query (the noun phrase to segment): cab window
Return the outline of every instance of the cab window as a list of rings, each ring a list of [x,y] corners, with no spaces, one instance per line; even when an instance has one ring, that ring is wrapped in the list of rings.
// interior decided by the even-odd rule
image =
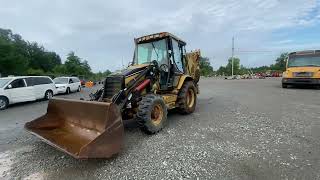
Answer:
[[[176,66],[179,71],[184,72],[182,58],[182,49],[179,45],[179,44],[176,40],[172,40],[172,46],[174,57],[174,61]]]
[[[164,64],[168,64],[167,51],[167,43],[166,39],[161,40],[147,43],[138,44],[136,49],[135,60],[136,64],[147,64],[153,61],[153,60],[157,60],[159,64],[159,65]]]

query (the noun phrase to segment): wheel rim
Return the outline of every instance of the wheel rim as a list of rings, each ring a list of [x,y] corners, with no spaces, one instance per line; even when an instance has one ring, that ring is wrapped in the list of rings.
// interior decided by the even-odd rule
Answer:
[[[0,107],[1,109],[5,107],[6,106],[6,102],[2,99],[0,99]]]
[[[151,117],[153,124],[158,125],[160,124],[163,118],[163,109],[161,105],[159,104],[158,104],[154,106],[151,113]]]
[[[47,94],[47,99],[51,99],[52,98],[52,94],[53,93],[49,92]]]
[[[193,107],[195,101],[195,97],[194,90],[190,88],[187,93],[187,105],[189,108]]]

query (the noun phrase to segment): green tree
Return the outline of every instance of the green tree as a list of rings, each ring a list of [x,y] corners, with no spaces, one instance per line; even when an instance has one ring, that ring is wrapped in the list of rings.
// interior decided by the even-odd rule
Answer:
[[[233,73],[234,75],[238,75],[240,70],[240,59],[236,57],[234,57],[233,60]],[[228,60],[228,64],[226,66],[226,74],[230,76],[231,74],[232,76],[232,59],[231,56]]]
[[[1,75],[5,76],[10,75],[51,75],[55,76],[70,75],[84,76],[93,80],[96,79],[100,80],[104,78],[111,73],[109,70],[99,73],[93,73],[89,64],[87,60],[81,60],[81,57],[76,56],[74,52],[70,52],[67,56],[67,58],[64,65],[59,55],[54,52],[48,51],[41,45],[35,42],[30,42],[26,41],[18,34],[14,34],[11,30],[7,29],[0,29],[0,71]]]
[[[74,52],[70,52],[67,56],[67,60],[65,62],[65,66],[68,73],[78,73],[82,70],[80,70],[81,66],[81,59],[77,56],[76,56]]]
[[[203,76],[209,76],[213,75],[214,71],[213,72],[213,67],[211,66],[209,58],[205,57],[200,57],[199,65],[200,67],[200,75]]]
[[[43,46],[41,46],[34,42],[30,43],[24,40],[23,40],[21,36],[17,34],[13,34],[11,30],[5,29],[0,29],[0,70],[2,74],[7,75],[11,74],[16,75],[23,75],[31,72],[34,73],[36,69],[38,73],[42,71],[46,73],[50,72],[56,66],[61,64],[61,60],[59,56],[54,52],[50,52],[45,50]]]
[[[41,69],[35,69],[29,68],[27,72],[28,75],[45,75],[44,71]]]
[[[285,71],[286,67],[286,60],[288,56],[288,53],[283,53],[276,59],[276,63],[273,65],[271,65],[271,69],[274,70]]]
[[[24,55],[19,54],[17,50],[12,43],[6,42],[6,40],[4,39],[0,39],[0,73],[5,76],[8,75],[21,75],[26,73],[27,71],[28,65],[28,61],[22,56]]]
[[[270,66],[260,66],[262,67],[257,67],[251,68],[252,72],[254,73],[258,73],[265,72],[271,69]]]
[[[92,75],[91,68],[86,60],[82,61],[80,57],[76,56],[74,52],[70,52],[67,56],[67,59],[65,63],[66,72],[71,75],[82,75],[87,76],[87,77]]]
[[[63,64],[59,65],[58,65],[53,68],[53,73],[57,76],[67,75],[68,74],[67,71],[66,66]]]
[[[224,76],[226,73],[226,67],[224,66],[220,66],[216,73],[218,74],[216,75],[220,75]]]

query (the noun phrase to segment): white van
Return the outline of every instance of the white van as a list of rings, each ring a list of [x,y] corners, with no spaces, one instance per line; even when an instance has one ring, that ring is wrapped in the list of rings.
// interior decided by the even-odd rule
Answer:
[[[39,99],[50,99],[53,95],[58,94],[54,83],[50,77],[44,76],[20,76],[18,77],[10,77],[0,78],[0,110],[6,109],[8,105],[21,102],[32,101]]]
[[[55,83],[58,93],[64,93],[68,94],[72,92],[80,92],[81,90],[81,83],[79,79],[80,78],[74,77],[58,77],[52,80],[55,82]]]

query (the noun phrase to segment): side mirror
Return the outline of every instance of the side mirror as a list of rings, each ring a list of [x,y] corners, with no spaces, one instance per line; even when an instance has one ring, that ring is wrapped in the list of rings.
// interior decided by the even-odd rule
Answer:
[[[7,89],[12,89],[12,85],[10,83],[7,87]]]

